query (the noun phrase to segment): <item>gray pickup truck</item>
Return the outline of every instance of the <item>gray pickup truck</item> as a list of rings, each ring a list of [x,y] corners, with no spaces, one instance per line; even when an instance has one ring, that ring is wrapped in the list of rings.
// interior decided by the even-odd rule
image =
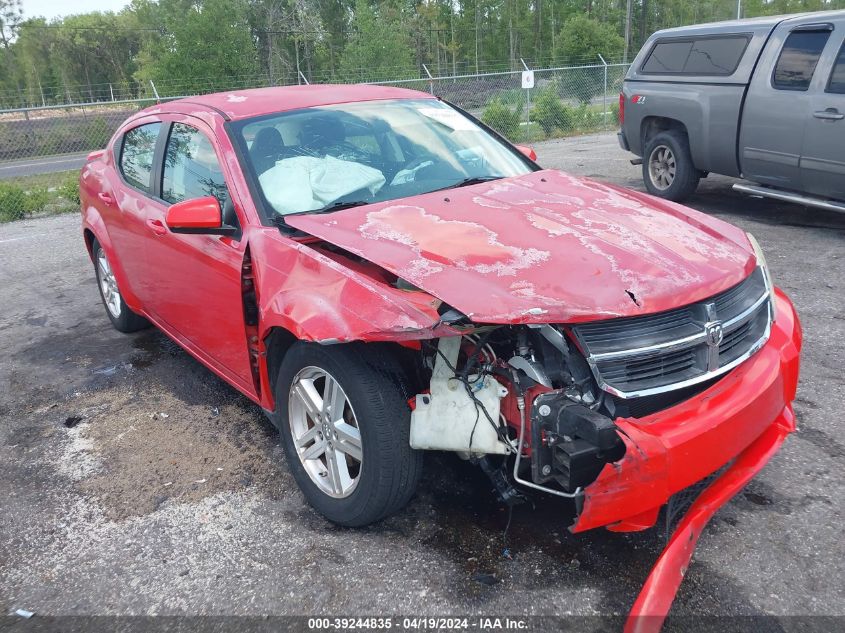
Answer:
[[[629,69],[620,96],[620,145],[641,158],[631,162],[642,165],[644,183],[651,194],[679,201],[693,193],[701,178],[712,172],[751,180],[733,187],[739,191],[845,212],[845,11],[830,11],[707,24],[658,31],[649,38]]]

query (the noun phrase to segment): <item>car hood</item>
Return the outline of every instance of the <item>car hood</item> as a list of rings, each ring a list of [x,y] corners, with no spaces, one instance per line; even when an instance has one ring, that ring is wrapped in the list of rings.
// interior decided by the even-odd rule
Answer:
[[[287,224],[364,258],[402,278],[469,316],[478,323],[569,323],[658,312],[705,299],[742,281],[755,266],[753,251],[744,233],[738,228],[682,206],[653,197],[555,171],[545,170],[521,176],[324,214],[287,216]]]

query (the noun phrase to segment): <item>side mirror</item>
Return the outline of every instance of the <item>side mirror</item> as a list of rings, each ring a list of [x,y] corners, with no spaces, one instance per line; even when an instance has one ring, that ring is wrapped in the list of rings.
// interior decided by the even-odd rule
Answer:
[[[237,228],[223,224],[221,207],[217,199],[213,195],[200,198],[187,200],[172,205],[168,210],[166,216],[166,224],[172,233],[190,234],[232,235],[237,232]]]
[[[516,149],[532,161],[536,161],[537,157],[536,153],[532,147],[520,145],[515,145]]]

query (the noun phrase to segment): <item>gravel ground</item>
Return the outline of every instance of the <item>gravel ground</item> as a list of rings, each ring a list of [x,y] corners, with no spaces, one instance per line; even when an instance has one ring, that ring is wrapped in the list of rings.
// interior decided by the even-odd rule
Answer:
[[[126,337],[112,330],[102,309],[75,215],[23,221],[0,226],[0,495],[0,609],[10,612],[20,608],[51,615],[250,614],[625,614],[660,550],[664,538],[658,529],[630,536],[599,530],[572,537],[565,528],[568,509],[554,500],[515,509],[508,542],[513,559],[502,557],[506,513],[493,502],[489,487],[474,469],[447,455],[428,454],[419,492],[404,512],[368,529],[350,530],[330,526],[305,504],[286,468],[277,436],[259,410],[153,329]],[[704,533],[672,614],[845,614],[845,546],[841,537],[845,411],[842,371],[845,361],[845,217],[738,196],[730,190],[730,179],[710,177],[689,204],[753,231],[765,249],[777,283],[793,297],[803,321],[805,336],[802,379],[796,404],[800,429],[760,475],[712,521]],[[631,166],[611,134],[544,143],[537,147],[541,164],[640,189],[639,168]]]

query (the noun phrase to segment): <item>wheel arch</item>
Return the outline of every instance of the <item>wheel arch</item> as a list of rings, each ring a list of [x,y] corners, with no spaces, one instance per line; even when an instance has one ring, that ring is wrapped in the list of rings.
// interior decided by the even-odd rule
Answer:
[[[648,141],[659,132],[675,130],[684,134],[689,144],[689,132],[685,123],[679,120],[668,117],[656,116],[646,116],[641,123],[641,142],[644,151]]]
[[[89,228],[87,227],[83,229],[83,237],[86,248],[88,252],[89,258],[93,263],[93,244],[96,238],[95,233]]]
[[[395,382],[407,398],[420,389],[423,381],[413,357],[419,350],[419,342],[413,341],[398,342],[390,341],[367,342],[359,339],[325,346],[328,348],[346,346],[364,345],[378,353],[362,356],[369,359],[366,363]],[[264,406],[270,411],[276,411],[275,389],[282,364],[287,353],[298,341],[320,345],[315,341],[298,337],[288,328],[279,325],[269,328],[263,339],[264,354],[263,373],[265,384],[262,388],[263,393],[267,395]]]
[[[267,382],[266,388],[262,389],[268,396],[268,401],[275,410],[275,395],[274,391],[283,359],[288,351],[299,339],[289,330],[281,326],[274,326],[269,329],[263,340],[264,346],[265,369]]]
[[[704,112],[696,111],[691,125],[687,117],[680,118],[652,115],[643,118],[640,127],[640,138],[643,160],[647,160],[646,149],[649,140],[659,133],[673,131],[682,135],[688,146],[693,165],[698,170],[702,172],[709,172],[714,158],[711,154],[712,150],[710,136],[702,119],[708,115]]]
[[[144,315],[140,301],[133,291],[132,286],[124,269],[121,261],[116,252],[104,222],[98,210],[90,206],[83,211],[83,238],[89,257],[93,264],[93,246],[95,239],[106,253],[120,289],[121,294],[125,302],[130,309]]]

